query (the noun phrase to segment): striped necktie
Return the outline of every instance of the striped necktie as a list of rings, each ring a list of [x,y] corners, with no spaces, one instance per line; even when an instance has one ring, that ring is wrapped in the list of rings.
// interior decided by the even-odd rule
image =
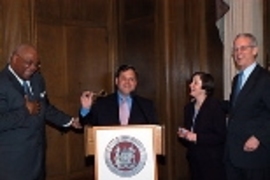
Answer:
[[[31,98],[32,96],[32,92],[31,94],[30,88],[27,82],[25,81],[23,81],[24,94],[28,96],[28,98]]]

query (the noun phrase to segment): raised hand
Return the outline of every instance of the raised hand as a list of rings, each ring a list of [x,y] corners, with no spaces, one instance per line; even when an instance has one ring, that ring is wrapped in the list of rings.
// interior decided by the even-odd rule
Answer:
[[[93,103],[93,99],[94,93],[90,91],[84,91],[81,96],[80,98],[81,104],[82,107],[87,109],[91,109],[89,108],[91,107]]]

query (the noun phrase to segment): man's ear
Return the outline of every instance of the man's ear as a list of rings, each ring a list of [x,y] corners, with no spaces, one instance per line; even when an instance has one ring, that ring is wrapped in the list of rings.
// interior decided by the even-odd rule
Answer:
[[[259,52],[258,47],[254,47],[253,50],[253,55],[256,56],[258,55],[258,50]]]

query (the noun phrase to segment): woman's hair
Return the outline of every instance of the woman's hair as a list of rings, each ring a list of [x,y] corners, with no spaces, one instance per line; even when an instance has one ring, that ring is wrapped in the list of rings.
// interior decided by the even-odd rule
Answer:
[[[214,79],[212,75],[208,73],[202,72],[196,72],[192,75],[191,80],[192,80],[194,76],[199,76],[202,82],[202,90],[203,88],[206,92],[206,95],[209,96],[213,95],[214,91]]]

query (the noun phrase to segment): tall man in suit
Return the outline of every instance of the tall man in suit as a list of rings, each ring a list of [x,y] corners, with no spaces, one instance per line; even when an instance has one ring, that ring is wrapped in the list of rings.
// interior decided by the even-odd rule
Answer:
[[[89,91],[83,92],[81,96],[81,104],[80,117],[82,124],[101,125],[117,125],[140,124],[156,124],[157,122],[156,114],[154,108],[153,102],[134,93],[137,83],[138,75],[135,68],[129,65],[120,66],[115,75],[115,84],[117,88],[116,92],[113,93],[105,97],[101,97],[97,99],[97,101],[93,103],[93,99],[94,93]]]
[[[29,44],[20,44],[13,52],[8,64],[0,73],[0,180],[43,180],[44,178],[45,130],[45,119],[56,125],[61,126],[73,126],[79,129],[78,118],[75,119],[59,110],[49,103],[46,93],[44,80],[39,71],[40,61],[35,47]]]
[[[256,39],[252,34],[244,33],[236,36],[233,45],[233,57],[239,72],[233,80],[232,91],[230,98],[230,103],[228,127],[226,150],[225,159],[227,166],[227,174],[229,180],[269,180],[270,152],[270,78],[269,73],[256,62],[256,58],[258,54],[258,48]]]

